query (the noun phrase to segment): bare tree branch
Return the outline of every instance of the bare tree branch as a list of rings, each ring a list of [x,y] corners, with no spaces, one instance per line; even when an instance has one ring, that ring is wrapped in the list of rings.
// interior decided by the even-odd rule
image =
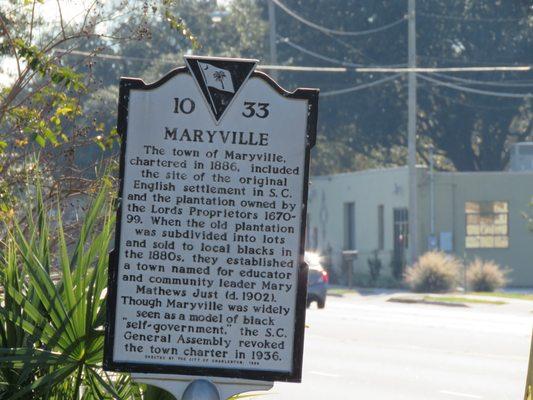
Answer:
[[[8,39],[13,50],[14,56],[16,60],[18,74],[20,78],[21,72],[21,68],[19,56],[14,42],[12,38],[6,22],[2,14],[0,14],[0,23],[4,32],[4,33]]]
[[[32,11],[30,25],[29,40],[29,44],[31,45],[33,38],[33,32],[35,13],[35,9],[36,1],[34,0],[32,4]]]
[[[61,31],[63,38],[66,38],[66,34],[65,29],[64,22],[60,0],[56,0],[58,8],[59,14],[59,20],[61,28]]]

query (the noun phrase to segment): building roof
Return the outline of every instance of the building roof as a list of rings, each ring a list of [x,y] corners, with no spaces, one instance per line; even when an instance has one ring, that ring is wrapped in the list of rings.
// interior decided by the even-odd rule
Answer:
[[[407,166],[401,166],[397,167],[369,169],[335,174],[311,176],[313,180],[330,180],[334,178],[345,178],[375,174],[384,174],[394,172],[398,172],[407,171]],[[506,170],[502,171],[435,171],[435,175],[446,176],[459,176],[461,177],[474,175],[481,176],[514,175],[512,176],[521,175],[529,176],[533,175],[533,170],[529,171],[513,171]],[[427,171],[428,167],[424,165],[417,165],[417,169]]]

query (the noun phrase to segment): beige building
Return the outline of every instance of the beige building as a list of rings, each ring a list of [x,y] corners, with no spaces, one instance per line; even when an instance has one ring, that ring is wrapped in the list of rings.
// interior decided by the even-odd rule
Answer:
[[[436,172],[432,174],[424,167],[418,167],[418,204],[419,210],[418,233],[420,254],[433,247],[469,260],[478,257],[496,262],[513,270],[509,273],[510,286],[523,287],[533,287],[533,233],[529,229],[523,214],[530,211],[529,204],[533,196],[533,171],[513,172]],[[342,250],[358,250],[358,255],[354,263],[355,274],[368,273],[368,260],[376,253],[383,262],[383,274],[390,274],[389,263],[393,260],[402,260],[409,265],[408,202],[408,170],[404,167],[314,177],[310,180],[307,235],[307,248],[329,254],[332,266],[340,272],[343,261]]]

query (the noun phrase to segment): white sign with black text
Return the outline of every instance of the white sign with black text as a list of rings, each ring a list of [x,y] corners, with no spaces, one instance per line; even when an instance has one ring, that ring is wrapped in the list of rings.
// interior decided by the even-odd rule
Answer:
[[[219,376],[266,380],[300,381],[301,373],[307,271],[303,262],[309,155],[315,139],[318,90],[300,89],[291,93],[284,91],[266,75],[255,71],[256,60],[186,57],[187,67],[176,69],[151,86],[138,79],[121,79],[118,132],[122,135],[121,184],[115,250],[111,257],[105,363],[106,370]]]

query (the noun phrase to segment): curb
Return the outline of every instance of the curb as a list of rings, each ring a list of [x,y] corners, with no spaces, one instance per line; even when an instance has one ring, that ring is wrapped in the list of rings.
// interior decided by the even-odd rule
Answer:
[[[429,301],[421,299],[411,298],[397,298],[394,297],[387,299],[387,302],[391,302],[407,304],[418,304],[435,305],[449,307],[456,307],[469,308],[468,304],[462,303],[441,302],[439,301]]]

